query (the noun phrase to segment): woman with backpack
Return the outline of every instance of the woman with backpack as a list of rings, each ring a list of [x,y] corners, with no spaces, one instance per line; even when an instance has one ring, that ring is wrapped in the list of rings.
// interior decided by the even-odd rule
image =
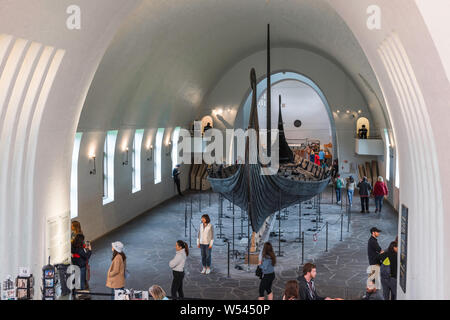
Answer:
[[[338,172],[335,184],[336,194],[336,196],[337,204],[341,204],[341,191],[344,186],[344,183]]]
[[[396,300],[397,270],[397,257],[398,247],[397,242],[393,241],[390,244],[388,249],[384,253],[380,254],[380,262],[381,260],[380,270],[381,286],[382,284],[383,294],[384,300]]]
[[[264,245],[261,256],[259,262],[259,266],[262,271],[262,276],[259,288],[259,295],[258,300],[265,300],[265,290],[267,293],[268,300],[273,300],[272,283],[275,278],[274,267],[276,263],[276,257],[272,246],[270,242],[266,242]]]
[[[177,299],[177,292],[178,294],[178,298],[184,298],[183,288],[184,268],[186,259],[189,254],[189,249],[187,243],[181,240],[178,240],[175,245],[176,253],[175,257],[169,262],[169,266],[173,272],[173,280],[171,288],[171,295],[172,295],[171,299]]]

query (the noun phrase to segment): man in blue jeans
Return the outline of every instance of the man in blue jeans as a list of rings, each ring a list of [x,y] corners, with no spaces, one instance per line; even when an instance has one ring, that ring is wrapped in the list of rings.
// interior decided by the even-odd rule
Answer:
[[[200,225],[198,233],[197,242],[197,247],[201,249],[202,264],[203,268],[201,272],[203,274],[209,274],[211,265],[211,253],[212,247],[214,240],[214,231],[213,226],[210,222],[210,218],[207,214],[203,214],[201,218],[202,223]]]

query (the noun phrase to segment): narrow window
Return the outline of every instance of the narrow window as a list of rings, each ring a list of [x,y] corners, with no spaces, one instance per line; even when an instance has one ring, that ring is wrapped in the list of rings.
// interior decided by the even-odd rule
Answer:
[[[161,181],[161,160],[162,142],[164,134],[165,129],[163,128],[158,128],[158,132],[157,130],[155,145],[156,144],[155,152],[154,167],[155,184],[160,183]]]
[[[141,150],[142,142],[144,131],[144,129],[138,129],[135,133],[133,142],[132,159],[132,192],[134,193],[141,190]]]
[[[113,130],[112,131],[108,131],[105,140],[104,148],[103,165],[103,205],[114,201],[114,161],[115,147],[118,130]]]
[[[395,187],[398,188],[400,187],[399,167],[399,161],[398,148],[396,148],[395,171]]]
[[[172,155],[171,153],[172,161],[172,170],[178,163],[178,144],[180,129],[180,127],[176,127],[174,130],[172,140]]]
[[[390,179],[390,144],[388,131],[385,127],[384,131],[385,135],[385,157],[386,175],[386,180],[389,181]]]
[[[78,162],[80,145],[83,132],[77,132],[75,136],[74,146],[73,150],[72,159],[71,178],[70,201],[70,205],[71,217],[72,219],[78,216]]]

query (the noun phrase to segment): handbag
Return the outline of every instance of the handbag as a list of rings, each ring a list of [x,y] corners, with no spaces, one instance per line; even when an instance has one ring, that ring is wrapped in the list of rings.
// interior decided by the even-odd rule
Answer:
[[[255,275],[261,279],[263,278],[263,273],[262,268],[258,265],[255,271]]]

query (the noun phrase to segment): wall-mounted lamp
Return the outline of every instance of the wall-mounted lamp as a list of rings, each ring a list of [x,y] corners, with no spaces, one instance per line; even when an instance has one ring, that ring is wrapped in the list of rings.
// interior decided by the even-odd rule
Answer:
[[[346,113],[349,114],[350,114],[350,110],[346,110]]]
[[[93,167],[91,171],[90,169],[90,174],[93,175],[97,174],[96,173],[96,161],[95,163],[96,158],[95,155],[90,155],[89,158],[93,160]]]
[[[335,111],[339,114],[340,112],[340,110]]]
[[[361,114],[362,112],[362,110],[358,110],[358,114]]]
[[[153,147],[152,144],[149,148],[148,146],[147,157],[147,161],[151,161],[152,160],[153,152]]]
[[[125,151],[126,151],[126,157],[125,161],[122,162],[122,164],[123,166],[128,165],[128,146]]]

